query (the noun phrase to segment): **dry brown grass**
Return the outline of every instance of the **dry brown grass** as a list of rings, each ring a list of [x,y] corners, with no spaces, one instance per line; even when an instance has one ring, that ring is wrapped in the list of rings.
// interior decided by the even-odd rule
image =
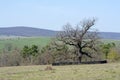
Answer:
[[[110,63],[108,64],[97,64],[91,65],[93,64],[89,65],[77,65],[61,66],[53,66],[47,65],[31,66],[27,66],[11,67],[0,67],[0,80],[119,80],[120,78],[120,63]],[[46,69],[48,70],[45,70]]]

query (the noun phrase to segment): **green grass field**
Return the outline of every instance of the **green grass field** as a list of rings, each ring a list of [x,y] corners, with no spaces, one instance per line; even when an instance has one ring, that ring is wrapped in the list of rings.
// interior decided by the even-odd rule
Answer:
[[[12,38],[4,39],[0,39],[0,50],[1,50],[7,46],[8,45],[13,45],[11,46],[21,48],[25,45],[29,45],[27,46],[33,45],[34,45],[34,44],[39,46],[42,47],[48,44],[51,40],[51,38],[47,37],[32,37],[34,38],[31,37],[29,38]]]
[[[120,80],[120,63],[110,63],[106,64],[101,64],[81,65],[77,65],[61,66],[52,66],[53,70],[46,70],[44,69],[48,66],[47,65],[31,66],[26,66],[10,67],[0,67],[0,80]]]
[[[114,42],[118,48],[119,46],[120,48],[120,40],[107,39],[103,39],[102,42],[106,43],[110,43]]]
[[[29,45],[27,46],[34,45],[34,44],[40,47],[42,47],[48,44],[52,39],[53,38],[47,37],[33,37],[19,38],[13,38],[15,37],[9,38],[7,38],[3,37],[5,38],[0,38],[0,51],[4,49],[3,48],[7,47],[8,45],[12,45],[12,47],[22,48],[24,45]],[[120,40],[105,40],[107,39],[101,41],[106,43],[110,42],[114,42],[119,48],[120,46]]]

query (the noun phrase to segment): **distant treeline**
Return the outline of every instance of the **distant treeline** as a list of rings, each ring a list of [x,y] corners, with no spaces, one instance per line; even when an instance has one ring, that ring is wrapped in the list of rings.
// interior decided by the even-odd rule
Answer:
[[[50,44],[46,46],[41,48],[36,45],[27,46],[27,45],[25,46],[21,49],[20,49],[16,47],[17,48],[12,48],[8,46],[7,45],[6,49],[2,50],[0,53],[0,66],[12,66],[29,65],[40,65],[51,64],[55,65],[72,64],[76,63],[77,64],[79,63],[77,57],[74,53],[76,53],[73,51],[75,50],[70,47],[65,45],[60,45],[56,47],[60,47],[58,49],[54,48],[56,46],[52,44]],[[107,60],[108,62],[112,62],[119,61],[120,59],[120,50],[118,48],[114,47],[112,48],[104,48],[100,51],[101,53],[101,55],[95,55],[98,57],[94,58],[88,58],[87,56],[83,56],[83,58],[81,64],[88,64],[92,62],[93,64],[95,63],[99,63],[94,61]],[[105,46],[109,44],[104,44],[104,47],[107,47]],[[109,53],[106,53],[107,52]]]

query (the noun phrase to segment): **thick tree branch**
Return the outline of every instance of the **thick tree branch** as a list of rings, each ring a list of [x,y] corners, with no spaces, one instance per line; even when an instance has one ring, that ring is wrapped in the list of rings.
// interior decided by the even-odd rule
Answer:
[[[92,56],[85,52],[83,52],[81,53],[91,58],[94,58]]]

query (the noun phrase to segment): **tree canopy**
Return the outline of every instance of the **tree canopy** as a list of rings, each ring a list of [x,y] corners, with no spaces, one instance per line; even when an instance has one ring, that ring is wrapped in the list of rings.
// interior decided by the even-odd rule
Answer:
[[[89,50],[88,52],[88,49],[92,51],[97,51],[97,46],[95,45],[97,45],[99,41],[99,37],[97,31],[91,28],[95,25],[95,21],[97,20],[93,19],[87,19],[82,21],[74,27],[72,25],[68,24],[67,24],[63,27],[63,31],[62,31],[58,34],[57,39],[58,40],[62,42],[67,45],[74,46],[72,47],[76,48],[76,50],[77,54],[76,54],[78,57],[79,62],[81,62],[83,55],[86,55],[88,57],[93,58],[92,54],[91,56],[92,52],[91,54]]]

